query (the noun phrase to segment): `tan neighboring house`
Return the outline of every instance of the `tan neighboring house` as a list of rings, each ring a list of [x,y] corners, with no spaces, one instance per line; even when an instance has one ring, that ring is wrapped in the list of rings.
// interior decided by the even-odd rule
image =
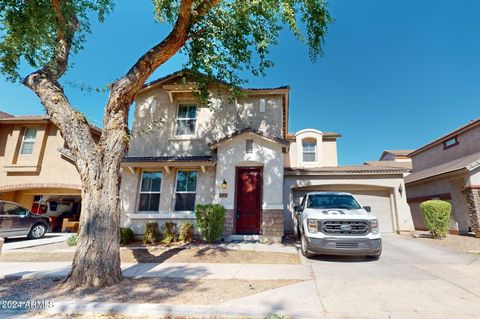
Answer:
[[[131,227],[137,235],[143,234],[146,222],[156,222],[162,225],[169,220],[179,224],[195,221],[195,204],[217,203],[224,206],[227,212],[224,235],[231,238],[258,236],[271,241],[280,241],[284,234],[296,230],[292,216],[294,206],[307,190],[321,190],[351,191],[359,198],[363,205],[370,206],[378,217],[383,231],[388,232],[414,229],[410,211],[405,198],[403,179],[406,169],[397,167],[357,166],[337,166],[337,139],[341,136],[333,132],[322,132],[315,129],[305,129],[292,134],[288,133],[289,98],[290,88],[286,86],[273,88],[243,89],[243,96],[234,101],[229,101],[225,89],[220,85],[211,89],[211,108],[200,107],[193,96],[197,86],[189,80],[188,71],[179,71],[147,84],[137,96],[130,148],[122,166],[121,204],[123,225]]]
[[[78,218],[81,209],[80,184],[80,177],[73,163],[69,158],[69,154],[65,146],[65,142],[56,126],[52,124],[47,115],[21,116],[13,116],[1,111],[0,116],[0,199],[16,202],[36,213],[45,214],[49,216],[56,217],[63,213],[68,213],[72,219]],[[99,136],[101,132],[99,128],[92,128],[93,136]]]
[[[452,204],[452,216],[451,231],[455,233],[462,233],[475,232],[476,236],[480,238],[480,228],[479,224],[480,212],[480,119],[476,119],[457,129],[410,153],[409,156],[412,160],[413,168],[412,174],[405,178],[407,190],[407,195],[416,229],[422,230],[426,228],[419,206],[421,202],[431,199],[440,199],[448,201]]]
[[[412,169],[412,162],[410,157],[407,156],[414,150],[385,150],[378,161],[367,161],[363,164],[367,165],[382,166],[401,167],[409,169]]]

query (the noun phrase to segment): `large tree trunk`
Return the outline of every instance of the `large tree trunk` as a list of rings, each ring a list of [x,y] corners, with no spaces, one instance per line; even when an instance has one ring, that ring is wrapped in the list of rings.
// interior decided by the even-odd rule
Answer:
[[[67,279],[69,284],[72,288],[84,286],[89,287],[101,287],[111,285],[118,282],[122,279],[120,255],[119,250],[120,241],[119,236],[120,216],[119,201],[119,191],[118,187],[107,187],[111,179],[119,179],[115,176],[111,176],[102,172],[98,172],[98,178],[95,180],[85,179],[82,189],[82,209],[80,219],[81,226],[79,230],[77,247],[73,261],[71,271]],[[94,185],[106,185],[99,189]]]

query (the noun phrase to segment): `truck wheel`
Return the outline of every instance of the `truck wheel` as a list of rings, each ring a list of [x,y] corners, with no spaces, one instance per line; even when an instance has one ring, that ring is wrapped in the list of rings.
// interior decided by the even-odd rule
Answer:
[[[300,235],[301,241],[301,251],[303,256],[307,258],[310,258],[314,255],[309,252],[308,251],[307,246],[307,242],[306,238],[304,234],[302,234]]]
[[[378,260],[380,258],[381,254],[382,253],[375,255],[369,255],[368,254],[367,259],[374,260]]]

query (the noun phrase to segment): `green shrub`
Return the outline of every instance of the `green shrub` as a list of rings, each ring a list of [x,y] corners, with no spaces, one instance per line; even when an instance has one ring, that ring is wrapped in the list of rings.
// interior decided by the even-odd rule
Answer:
[[[76,246],[78,241],[78,238],[76,234],[75,234],[71,235],[71,236],[67,238],[67,245],[70,246]]]
[[[445,237],[448,232],[450,223],[451,208],[451,204],[445,201],[437,200],[430,200],[424,202],[420,205],[423,216],[427,227],[434,238],[440,238]]]
[[[132,242],[134,238],[134,234],[132,229],[131,228],[127,228],[121,227],[120,230],[120,241],[121,245],[127,245],[131,242]]]
[[[158,232],[158,223],[154,222],[148,222],[150,223],[146,223],[144,239],[143,238],[143,243],[146,244],[155,244],[158,240],[159,235]]]
[[[163,228],[163,230],[162,243],[168,245],[177,240],[178,235],[177,230],[177,224],[173,222],[166,222]]]
[[[211,204],[207,205],[196,205],[196,219],[203,239],[211,243],[220,237],[223,233],[225,213],[225,208],[221,205],[214,205]]]
[[[189,243],[192,242],[193,238],[193,235],[194,227],[192,223],[183,223],[180,230],[180,240],[185,243]]]

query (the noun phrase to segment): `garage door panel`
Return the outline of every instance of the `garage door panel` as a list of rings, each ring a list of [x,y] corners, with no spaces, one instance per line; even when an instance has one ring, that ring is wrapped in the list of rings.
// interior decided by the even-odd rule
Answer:
[[[372,214],[376,216],[379,222],[381,232],[389,233],[393,232],[393,223],[390,199],[390,194],[388,190],[353,190],[339,187],[334,189],[329,186],[328,191],[346,192],[353,194],[360,204],[362,206],[370,206],[372,210]],[[321,188],[313,189],[310,187],[306,190],[298,189],[293,192],[294,200],[295,204],[299,204],[302,198],[307,192],[318,191],[327,191],[327,190]]]

